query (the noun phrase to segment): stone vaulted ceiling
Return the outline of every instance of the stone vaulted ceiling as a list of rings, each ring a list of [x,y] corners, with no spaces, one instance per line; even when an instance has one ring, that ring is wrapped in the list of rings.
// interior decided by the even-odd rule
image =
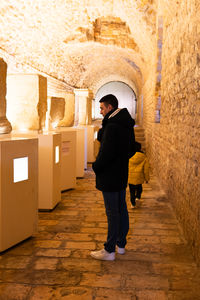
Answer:
[[[0,49],[11,55],[15,56],[19,63],[28,65],[40,71],[55,77],[65,82],[72,87],[97,87],[100,82],[103,83],[110,80],[121,80],[133,87],[137,89],[140,85],[144,76],[153,53],[155,45],[156,29],[156,5],[153,0],[75,0],[71,1],[67,0],[9,0],[1,0],[0,5]]]

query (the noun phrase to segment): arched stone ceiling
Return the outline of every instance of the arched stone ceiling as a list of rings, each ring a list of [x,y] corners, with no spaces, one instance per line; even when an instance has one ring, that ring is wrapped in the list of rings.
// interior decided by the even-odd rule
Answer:
[[[148,65],[155,50],[156,5],[153,0],[75,0],[71,1],[61,0],[9,0],[0,0],[0,48],[17,58],[20,63],[27,64],[39,70],[64,81],[72,87],[94,87],[105,78],[115,78],[123,79],[131,85],[140,88],[144,76]]]

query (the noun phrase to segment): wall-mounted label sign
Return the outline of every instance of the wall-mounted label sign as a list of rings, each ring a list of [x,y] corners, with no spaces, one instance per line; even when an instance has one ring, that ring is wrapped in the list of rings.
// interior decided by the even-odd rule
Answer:
[[[68,155],[69,154],[71,145],[70,146],[70,141],[65,141],[63,142],[62,143],[62,154],[64,155]]]
[[[23,181],[28,179],[28,157],[23,157],[21,158],[17,158],[13,160],[13,172],[14,176],[13,180],[14,182],[18,182]]]

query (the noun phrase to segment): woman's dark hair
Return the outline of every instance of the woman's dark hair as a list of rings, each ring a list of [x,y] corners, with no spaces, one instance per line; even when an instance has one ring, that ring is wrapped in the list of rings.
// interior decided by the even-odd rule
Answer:
[[[106,107],[110,104],[113,108],[113,109],[117,109],[118,107],[118,100],[114,95],[110,94],[109,94],[105,96],[100,99],[99,102],[102,103],[102,102],[104,103]]]

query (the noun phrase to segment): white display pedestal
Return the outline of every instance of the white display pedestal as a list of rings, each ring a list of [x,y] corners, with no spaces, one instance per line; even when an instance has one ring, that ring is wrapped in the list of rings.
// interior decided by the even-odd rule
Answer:
[[[35,138],[29,138],[5,137],[0,138],[0,218],[0,251],[3,251],[13,246],[31,236],[36,231],[37,227],[38,213],[37,214],[38,206],[38,140]]]
[[[38,135],[39,143],[39,209],[44,210],[50,210],[54,208],[61,199],[61,188],[60,184],[61,170],[61,135],[57,133],[48,132]]]
[[[61,191],[71,189],[76,187],[76,131],[72,128],[62,127],[57,129],[57,130],[61,135]]]
[[[92,125],[86,125],[85,127],[87,131],[87,162],[90,163],[94,162],[95,160],[95,151],[94,147],[95,133],[95,127]]]
[[[84,170],[88,169],[87,168],[87,131],[85,127],[81,127],[75,127],[77,133],[76,138],[77,149],[76,154],[76,162],[77,160],[76,169],[76,177],[80,178],[84,177]]]

